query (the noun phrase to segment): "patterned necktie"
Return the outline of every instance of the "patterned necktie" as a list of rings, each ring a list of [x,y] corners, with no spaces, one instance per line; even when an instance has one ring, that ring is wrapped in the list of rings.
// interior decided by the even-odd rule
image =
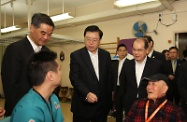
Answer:
[[[176,61],[172,60],[172,65],[173,73],[175,73],[175,62]]]

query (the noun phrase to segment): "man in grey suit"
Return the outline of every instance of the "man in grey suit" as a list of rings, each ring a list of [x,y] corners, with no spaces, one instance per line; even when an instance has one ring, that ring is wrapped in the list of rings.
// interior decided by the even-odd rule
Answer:
[[[85,47],[82,48],[71,53],[70,58],[70,72],[69,76],[71,83],[74,88],[74,94],[73,94],[71,106],[71,110],[73,114],[73,122],[106,122],[107,120],[107,116],[111,107],[112,99],[112,86],[113,84],[111,78],[111,60],[109,52],[99,48],[98,47],[101,41],[103,34],[103,32],[97,26],[93,25],[91,25],[86,28],[84,32],[84,39]]]
[[[121,88],[122,87],[124,91],[125,102],[124,107],[125,105],[125,114],[127,115],[133,103],[136,99],[142,98],[146,98],[147,96],[146,88],[147,84],[142,82],[141,83],[141,78],[150,76],[156,73],[160,73],[161,69],[161,62],[157,60],[150,58],[147,56],[148,52],[148,43],[146,39],[144,38],[137,38],[134,42],[133,44],[132,51],[134,58],[133,60],[126,61],[123,66],[120,77]]]
[[[21,97],[23,97],[29,90],[32,87],[27,76],[27,65],[26,63],[28,59],[32,54],[41,50],[49,50],[48,48],[44,46],[50,39],[54,29],[54,24],[53,22],[48,15],[41,13],[37,13],[32,16],[32,19],[30,29],[30,34],[26,37],[23,39],[14,43],[10,44],[7,48],[3,57],[1,73],[3,86],[5,97],[5,109],[6,111],[5,116],[10,116],[14,107]]]

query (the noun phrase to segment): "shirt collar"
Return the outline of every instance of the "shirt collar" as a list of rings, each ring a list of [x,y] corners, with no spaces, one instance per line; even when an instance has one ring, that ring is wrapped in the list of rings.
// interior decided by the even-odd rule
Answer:
[[[98,49],[97,49],[95,54],[91,52],[88,50],[88,52],[90,56],[94,56],[98,55]]]
[[[42,46],[38,46],[33,42],[29,36],[30,35],[27,35],[27,39],[28,39],[30,43],[33,48],[34,51],[38,50],[38,47],[41,51]]]
[[[120,60],[121,59],[117,59],[121,62],[124,62],[126,59],[126,57],[124,57],[124,58]]]
[[[156,101],[148,99],[151,101],[155,103],[161,104],[159,103],[162,103],[165,99],[166,101],[166,96],[162,96],[164,97],[157,98]]]
[[[144,61],[140,63],[135,60],[135,63],[138,64],[145,64],[147,60],[147,55],[144,60],[142,60]]]
[[[148,55],[148,57],[152,57],[153,51],[153,49]]]

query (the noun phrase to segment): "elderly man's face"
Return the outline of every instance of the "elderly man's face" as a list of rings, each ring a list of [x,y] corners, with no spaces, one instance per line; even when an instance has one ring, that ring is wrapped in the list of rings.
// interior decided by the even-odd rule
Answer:
[[[149,82],[147,86],[147,90],[148,96],[149,99],[156,100],[158,98],[165,96],[165,94],[168,88],[165,82],[161,80],[156,82],[150,81]]]

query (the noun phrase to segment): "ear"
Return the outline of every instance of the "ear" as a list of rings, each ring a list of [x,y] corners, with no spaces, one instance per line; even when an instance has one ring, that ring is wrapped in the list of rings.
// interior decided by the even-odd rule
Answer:
[[[163,91],[162,91],[165,95],[168,90],[168,86],[166,85],[163,86]]]
[[[48,71],[50,72],[47,72],[46,76],[46,80],[52,81],[54,77],[53,78],[54,73],[52,71]]]
[[[149,42],[150,46],[153,47],[153,42],[151,42],[153,41]]]
[[[34,27],[31,23],[30,28],[30,34],[31,32],[32,34]]]
[[[146,53],[148,56],[149,52],[148,47],[146,50]]]

